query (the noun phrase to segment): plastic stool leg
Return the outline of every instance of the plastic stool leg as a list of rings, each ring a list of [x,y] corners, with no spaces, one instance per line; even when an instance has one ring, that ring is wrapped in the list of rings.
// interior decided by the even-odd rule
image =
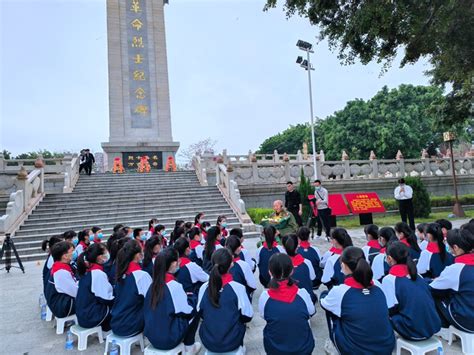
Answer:
[[[88,335],[84,336],[78,336],[78,349],[79,351],[83,351],[87,349],[87,345]]]
[[[99,341],[99,343],[103,343],[104,341],[102,329],[99,325],[99,332],[98,330],[97,334]]]

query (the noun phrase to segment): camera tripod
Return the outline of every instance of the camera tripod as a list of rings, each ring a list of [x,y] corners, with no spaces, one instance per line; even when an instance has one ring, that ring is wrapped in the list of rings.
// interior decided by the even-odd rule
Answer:
[[[2,260],[5,253],[5,267],[0,269],[1,270],[5,269],[9,273],[11,267],[15,267],[21,269],[24,274],[26,272],[25,271],[22,263],[15,246],[13,241],[11,238],[10,233],[7,233],[2,248],[0,251],[0,263]],[[15,253],[16,260],[19,265],[20,266],[12,266],[11,263],[11,254],[13,250],[14,255]]]

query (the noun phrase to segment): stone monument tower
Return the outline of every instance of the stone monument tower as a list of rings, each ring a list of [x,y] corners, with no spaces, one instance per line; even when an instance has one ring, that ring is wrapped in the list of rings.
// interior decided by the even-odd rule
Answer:
[[[109,83],[109,142],[102,143],[103,150],[107,153],[109,171],[115,157],[121,157],[125,169],[135,169],[141,156],[148,155],[151,168],[162,169],[168,156],[174,156],[179,146],[179,142],[173,142],[171,124],[169,90],[163,0],[107,0],[108,61]]]

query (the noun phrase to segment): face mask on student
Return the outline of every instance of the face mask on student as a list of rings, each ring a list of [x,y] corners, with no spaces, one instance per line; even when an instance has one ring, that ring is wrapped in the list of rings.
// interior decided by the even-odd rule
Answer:
[[[220,225],[224,228],[227,228],[227,223],[225,222]]]
[[[105,254],[103,254],[104,259],[103,260],[104,265],[106,263],[110,260],[110,254],[108,252]]]
[[[133,234],[134,233],[129,233],[128,236],[130,239],[134,239]]]
[[[321,190],[321,186],[318,186],[314,188],[318,191]]]
[[[140,236],[140,238],[142,241],[146,241],[147,240],[147,236],[148,235],[144,234]]]
[[[166,230],[163,230],[161,234],[162,234],[162,235],[164,238],[167,234]]]
[[[73,238],[73,240],[72,241],[74,246],[77,246],[78,244],[78,238]]]
[[[89,235],[89,241],[92,241],[90,242],[94,241],[94,235]]]
[[[74,250],[74,252],[72,254],[72,262],[75,262],[77,260],[78,254],[76,250]]]
[[[98,233],[97,237],[100,239],[104,238],[103,237],[103,233]]]

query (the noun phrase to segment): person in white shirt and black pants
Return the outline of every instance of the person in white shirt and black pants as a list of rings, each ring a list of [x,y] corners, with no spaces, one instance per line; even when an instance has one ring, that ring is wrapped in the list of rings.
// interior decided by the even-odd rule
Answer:
[[[321,186],[321,180],[315,180],[314,183],[315,191],[314,195],[316,201],[315,201],[318,212],[317,221],[317,235],[321,237],[322,229],[324,228],[327,240],[329,241],[331,225],[331,209],[329,208],[328,193],[327,189]]]
[[[410,227],[414,232],[416,228],[414,219],[413,196],[413,190],[410,186],[405,184],[405,179],[402,178],[398,180],[399,186],[396,187],[394,191],[394,196],[397,201],[398,199],[399,207],[399,211],[403,222],[407,223],[407,217],[408,219],[408,223]]]

